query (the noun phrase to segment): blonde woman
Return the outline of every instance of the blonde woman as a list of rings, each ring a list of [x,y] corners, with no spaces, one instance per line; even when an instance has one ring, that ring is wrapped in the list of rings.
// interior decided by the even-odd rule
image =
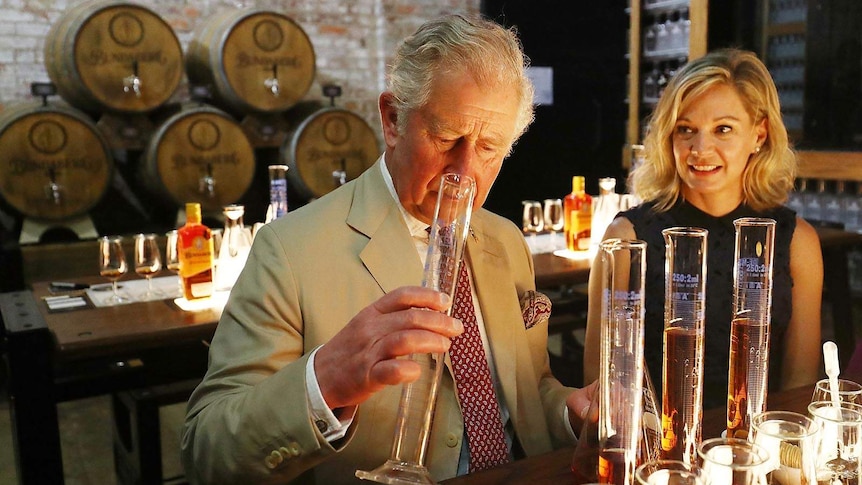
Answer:
[[[815,382],[819,374],[820,316],[823,267],[818,236],[811,226],[783,205],[794,181],[797,162],[781,118],[778,95],[768,70],[753,53],[735,49],[717,50],[682,67],[668,84],[652,116],[645,141],[646,161],[630,174],[630,185],[644,203],[618,215],[605,233],[605,238],[641,239],[648,243],[647,263],[645,358],[652,378],[660,390],[662,368],[665,248],[661,230],[672,226],[696,226],[709,230],[705,338],[704,409],[725,406],[727,401],[728,355],[732,305],[732,279],[735,219],[748,216],[765,217],[777,220],[770,344],[770,389],[787,388]],[[598,377],[601,299],[599,260],[595,263],[590,283],[590,297],[585,356],[585,383]]]

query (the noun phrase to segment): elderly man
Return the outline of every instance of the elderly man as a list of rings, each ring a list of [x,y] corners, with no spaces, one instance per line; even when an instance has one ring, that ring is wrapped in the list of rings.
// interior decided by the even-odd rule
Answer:
[[[507,154],[532,120],[532,87],[525,74],[525,60],[515,33],[489,21],[450,16],[426,23],[399,47],[389,73],[387,89],[378,100],[386,149],[380,160],[356,180],[260,229],[247,263],[232,293],[212,343],[208,375],[191,397],[183,439],[183,458],[190,480],[202,483],[288,482],[298,477],[324,484],[355,482],[355,469],[373,469],[389,457],[401,385],[419,377],[419,365],[399,357],[417,353],[455,352],[476,372],[463,376],[447,358],[429,445],[427,466],[436,481],[570,444],[594,388],[575,390],[562,386],[550,373],[547,351],[547,319],[525,320],[521,305],[535,288],[532,259],[519,228],[481,208]],[[445,173],[469,175],[478,185],[465,259],[471,285],[459,295],[471,311],[457,318],[446,316],[450,297],[421,287],[422,259],[428,244],[426,229],[433,218],[440,176]],[[472,401],[477,393],[492,399],[484,403]]]

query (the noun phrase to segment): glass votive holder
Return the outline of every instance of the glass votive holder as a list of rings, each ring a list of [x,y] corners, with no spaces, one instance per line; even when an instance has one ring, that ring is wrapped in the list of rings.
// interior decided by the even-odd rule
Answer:
[[[835,406],[831,401],[818,401],[809,404],[808,411],[813,420],[819,424],[821,428],[816,439],[815,450],[815,462],[817,483],[832,484],[857,484],[862,467],[862,406],[853,403],[839,402],[839,406]]]
[[[843,379],[838,379],[838,393],[840,401],[862,404],[862,385],[854,381]],[[822,379],[816,383],[812,397],[810,402],[825,401],[831,401],[831,396],[829,379]]]
[[[769,458],[764,471],[770,484],[814,484],[816,475],[816,439],[821,426],[812,419],[804,415],[788,411],[767,411],[756,415],[752,419],[752,432],[749,439],[766,449]]]
[[[767,483],[764,471],[769,458],[768,451],[759,445],[744,439],[732,438],[714,438],[703,441],[698,449],[699,464],[706,485],[763,485]]]
[[[682,461],[676,460],[656,460],[646,462],[639,466],[635,472],[635,477],[637,485],[704,485],[706,484],[699,468],[695,466],[691,466]]]

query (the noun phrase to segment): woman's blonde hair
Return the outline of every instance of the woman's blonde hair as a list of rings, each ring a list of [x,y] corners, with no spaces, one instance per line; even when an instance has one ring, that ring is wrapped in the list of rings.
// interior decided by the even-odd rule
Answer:
[[[629,180],[632,191],[645,201],[654,201],[656,211],[666,211],[679,199],[682,184],[673,154],[672,141],[673,131],[680,113],[687,107],[690,101],[714,86],[723,84],[733,87],[739,95],[753,122],[757,124],[766,119],[767,137],[759,151],[751,155],[743,173],[743,202],[758,211],[779,206],[786,200],[795,178],[797,165],[796,156],[789,143],[787,132],[782,120],[777,90],[766,67],[753,53],[737,49],[720,49],[686,64],[671,78],[650,118],[645,141],[645,161],[631,173]]]
[[[399,46],[389,67],[387,89],[394,95],[398,129],[402,134],[406,126],[408,112],[424,107],[430,95],[434,78],[439,72],[465,70],[486,87],[514,86],[519,96],[519,111],[516,123],[516,138],[524,132],[534,118],[533,104],[534,88],[526,73],[528,62],[514,28],[507,29],[494,22],[478,17],[469,18],[458,15],[448,15],[425,23]]]

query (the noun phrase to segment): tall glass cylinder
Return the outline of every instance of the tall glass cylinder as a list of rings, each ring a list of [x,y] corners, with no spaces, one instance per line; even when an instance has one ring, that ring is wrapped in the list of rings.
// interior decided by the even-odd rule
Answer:
[[[707,230],[693,227],[674,227],[663,230],[666,251],[664,344],[662,410],[662,459],[681,460],[690,466],[697,462],[697,449],[701,439],[701,427],[704,347],[704,330],[706,294]]]
[[[279,218],[288,212],[287,185],[286,175],[288,170],[288,165],[269,165],[268,168],[270,184],[270,204],[268,208],[265,221],[267,223]]]
[[[644,290],[646,266],[646,242],[631,240],[610,239],[600,244],[603,293],[601,339],[601,356],[599,414],[599,439],[600,445],[598,469],[599,482],[618,485],[633,484],[637,458],[638,441],[641,434],[643,367],[644,309]]]
[[[727,422],[727,436],[743,438],[748,436],[752,416],[765,411],[768,380],[769,343],[773,278],[773,257],[775,220],[763,218],[741,218],[734,221],[736,235],[733,273],[734,287],[729,359]]]
[[[444,354],[435,354],[414,354],[409,357],[421,365],[422,373],[418,380],[403,386],[390,457],[384,464],[371,471],[356,470],[357,478],[389,484],[435,484],[425,465],[438,389],[444,366]],[[474,180],[467,176],[455,174],[444,174],[441,178],[435,217],[430,227],[429,245],[425,265],[422,285],[447,294],[453,302],[459,270],[465,248],[476,187]]]

